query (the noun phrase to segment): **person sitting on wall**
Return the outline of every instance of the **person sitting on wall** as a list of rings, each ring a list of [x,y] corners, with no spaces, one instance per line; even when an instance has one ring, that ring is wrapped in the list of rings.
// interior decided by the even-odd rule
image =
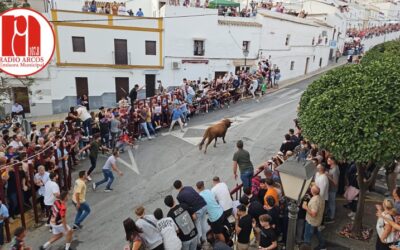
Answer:
[[[17,102],[15,102],[12,107],[12,114],[11,112],[12,117],[16,116],[17,115],[21,115],[24,119],[25,117],[24,110],[22,105]]]

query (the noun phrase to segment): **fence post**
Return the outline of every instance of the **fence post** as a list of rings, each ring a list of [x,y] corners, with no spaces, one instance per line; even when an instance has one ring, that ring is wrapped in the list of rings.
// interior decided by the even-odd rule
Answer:
[[[11,240],[11,236],[9,224],[9,220],[7,217],[4,221],[5,230],[6,234],[6,242],[10,242]],[[5,204],[5,200],[4,185],[2,178],[0,178],[0,199],[1,199],[3,204]]]
[[[15,164],[13,167],[16,180],[17,194],[18,206],[21,218],[21,221],[22,227],[26,228],[26,225],[24,211],[24,206],[22,190],[21,183],[21,179],[19,173],[20,164]]]
[[[62,188],[63,189],[66,191],[68,191],[68,187],[67,180],[68,179],[66,173],[66,166],[64,158],[64,149],[65,151],[64,143],[62,140],[60,143],[60,149],[59,147],[61,154],[61,161],[62,167],[63,179],[64,183],[62,184],[64,184]]]
[[[38,214],[37,205],[36,187],[34,180],[34,169],[32,163],[28,163],[28,166],[31,189],[32,197],[32,203],[34,214],[35,223],[36,225],[39,224],[39,218]]]

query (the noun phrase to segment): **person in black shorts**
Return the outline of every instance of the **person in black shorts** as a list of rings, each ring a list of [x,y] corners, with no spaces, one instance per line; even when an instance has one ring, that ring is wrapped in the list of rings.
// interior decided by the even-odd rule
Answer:
[[[237,207],[237,213],[235,217],[236,219],[235,225],[235,229],[237,236],[236,250],[247,250],[249,249],[250,241],[250,235],[252,231],[252,218],[251,216],[247,214],[247,209],[245,205],[241,204]]]

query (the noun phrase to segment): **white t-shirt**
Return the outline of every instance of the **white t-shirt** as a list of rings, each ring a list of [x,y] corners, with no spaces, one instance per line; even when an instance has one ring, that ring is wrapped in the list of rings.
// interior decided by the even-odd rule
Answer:
[[[329,192],[328,194],[329,188],[329,180],[326,174],[321,174],[317,172],[315,176],[315,184],[319,187],[320,191],[320,195],[326,202],[328,199]]]
[[[56,198],[55,194],[58,193],[59,195],[60,191],[59,187],[57,183],[51,180],[50,180],[45,183],[44,203],[44,204],[48,206],[52,206],[53,205]]]
[[[78,113],[79,118],[81,121],[85,121],[90,118],[91,118],[90,114],[87,110],[85,106],[81,106],[76,109],[76,110]]]
[[[220,206],[222,207],[224,211],[228,211],[227,210],[232,208],[232,201],[229,190],[226,184],[222,182],[221,182],[217,184],[211,189],[211,190]]]
[[[35,174],[34,179],[37,180],[41,180],[43,184],[45,184],[50,180],[49,175],[51,175],[47,172],[46,172],[42,175],[41,175],[38,173]],[[44,196],[45,192],[45,185],[39,187],[38,193],[40,196]]]
[[[177,250],[182,248],[182,243],[180,239],[178,238],[177,234],[178,228],[172,218],[167,217],[157,221],[157,227],[158,229],[161,233],[163,239],[164,247],[165,250]]]
[[[14,148],[15,149],[19,149],[17,148],[23,147],[23,146],[22,142],[18,142],[14,140],[10,142],[9,145],[10,146]]]
[[[102,169],[111,170],[112,166],[112,165],[116,163],[116,157],[115,159],[114,155],[113,155],[109,157],[105,163]]]

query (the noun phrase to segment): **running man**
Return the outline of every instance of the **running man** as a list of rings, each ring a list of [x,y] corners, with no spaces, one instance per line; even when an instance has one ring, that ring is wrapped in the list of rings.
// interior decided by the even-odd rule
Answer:
[[[79,179],[76,180],[75,183],[72,201],[77,210],[77,212],[74,223],[73,228],[73,230],[81,229],[82,227],[81,223],[83,222],[86,217],[90,214],[91,210],[87,202],[86,201],[86,191],[87,189],[86,184],[87,174],[86,176],[86,171],[80,171],[79,174]]]
[[[98,186],[107,182],[108,182],[106,187],[105,192],[110,192],[113,190],[111,186],[114,180],[114,176],[112,172],[113,171],[117,172],[119,176],[123,176],[123,174],[118,168],[116,164],[116,161],[119,156],[119,151],[115,150],[112,155],[108,158],[104,165],[102,169],[103,173],[104,179],[98,182],[94,183],[93,184],[93,190],[95,191]]]
[[[53,207],[52,205],[51,226],[53,235],[50,240],[43,245],[38,248],[41,250],[45,250],[53,243],[60,239],[65,235],[66,241],[65,250],[70,250],[70,246],[72,241],[73,232],[67,224],[66,213],[67,215],[67,208],[66,203],[68,199],[68,191],[62,191],[59,198],[55,201]]]
[[[108,148],[101,145],[101,139],[100,135],[96,135],[93,141],[89,144],[84,147],[80,150],[79,151],[79,155],[88,149],[90,150],[90,154],[89,155],[91,166],[87,172],[87,179],[88,181],[92,181],[92,178],[89,176],[96,167],[96,164],[98,156],[99,150],[109,150]]]
[[[251,80],[252,82],[250,87],[250,91],[253,97],[253,99],[256,99],[255,91],[256,93],[258,86],[258,80],[254,77],[252,77]],[[259,102],[258,98],[256,101]]]

